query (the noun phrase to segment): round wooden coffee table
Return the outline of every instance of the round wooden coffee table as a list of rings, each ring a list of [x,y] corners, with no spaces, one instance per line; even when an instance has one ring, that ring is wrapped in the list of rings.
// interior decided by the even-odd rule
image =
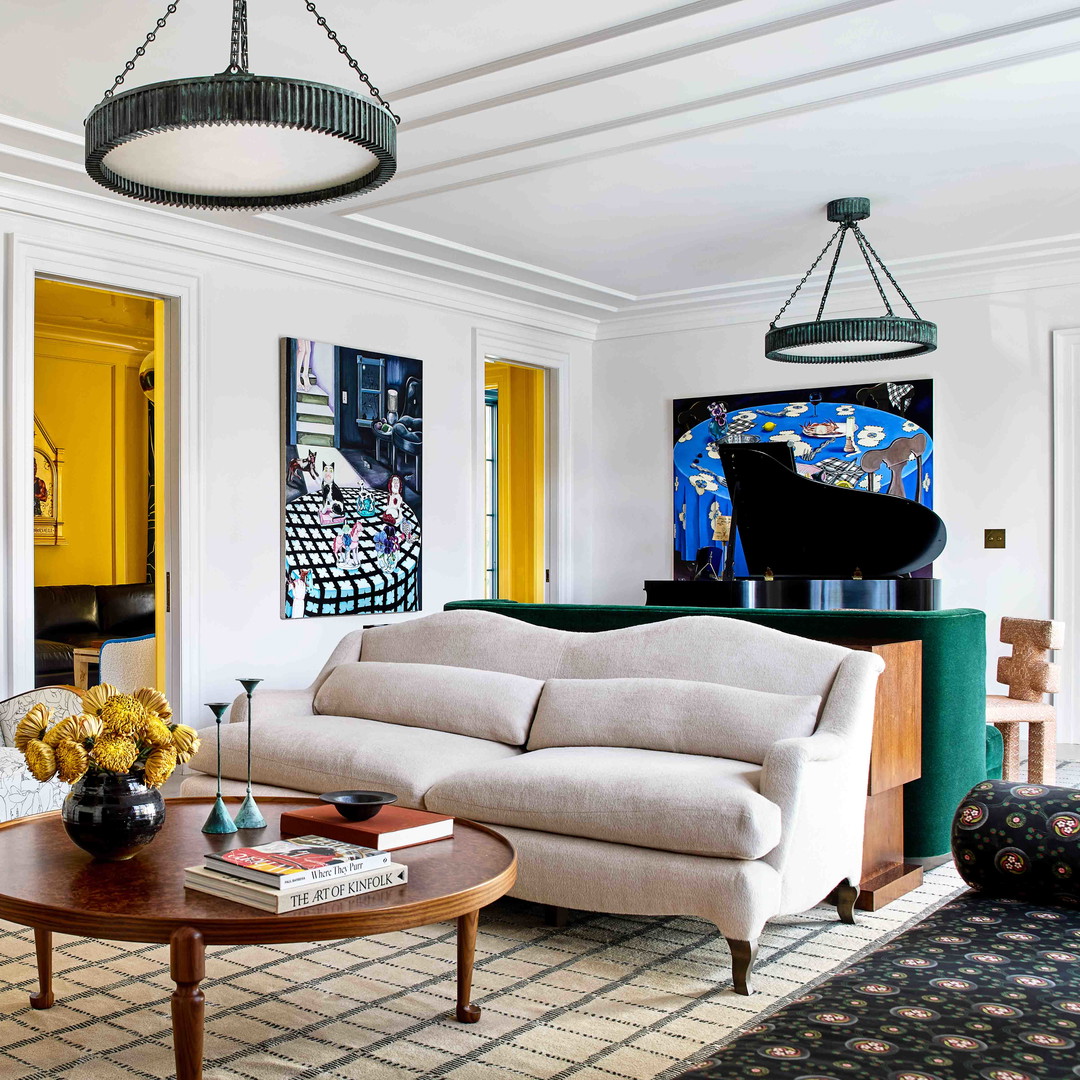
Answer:
[[[453,838],[393,852],[393,859],[410,867],[407,885],[281,915],[277,915],[183,888],[183,868],[201,864],[204,853],[279,839],[278,823],[281,812],[321,804],[315,799],[258,798],[268,827],[224,836],[206,836],[199,831],[214,800],[206,798],[167,799],[167,819],[159,836],[134,859],[121,863],[96,863],[68,839],[57,811],[0,824],[0,918],[34,928],[40,989],[29,1000],[37,1010],[52,1007],[52,933],[137,942],[169,943],[174,991],[171,1001],[177,1080],[198,1080],[202,1076],[204,999],[202,989],[205,944],[270,944],[363,937],[457,918],[457,1020],[468,1024],[480,1019],[480,1010],[469,1002],[479,909],[507,893],[516,879],[516,858],[511,844],[487,827],[458,819]]]

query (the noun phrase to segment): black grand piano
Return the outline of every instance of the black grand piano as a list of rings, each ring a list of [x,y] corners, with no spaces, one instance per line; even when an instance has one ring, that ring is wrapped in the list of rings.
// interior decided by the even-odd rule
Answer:
[[[719,451],[733,509],[724,565],[719,573],[710,556],[713,549],[703,549],[696,578],[690,581],[655,580],[645,582],[648,605],[809,609],[932,610],[939,607],[940,581],[929,576],[912,576],[932,563],[945,547],[947,532],[941,518],[928,507],[899,496],[826,485],[798,474],[788,443],[720,445]],[[736,579],[732,572],[736,533],[739,537],[749,574]]]

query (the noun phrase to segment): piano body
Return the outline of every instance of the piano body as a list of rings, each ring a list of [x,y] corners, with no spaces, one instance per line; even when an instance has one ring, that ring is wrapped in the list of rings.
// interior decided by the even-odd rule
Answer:
[[[827,485],[799,475],[788,443],[720,445],[719,451],[733,510],[723,574],[718,575],[706,556],[694,581],[645,581],[648,605],[791,608],[808,609],[932,610],[939,607],[940,582],[935,578],[910,576],[932,562],[946,546],[946,530],[941,518],[928,507],[895,495]],[[740,541],[749,574],[735,579],[731,570],[736,533]]]

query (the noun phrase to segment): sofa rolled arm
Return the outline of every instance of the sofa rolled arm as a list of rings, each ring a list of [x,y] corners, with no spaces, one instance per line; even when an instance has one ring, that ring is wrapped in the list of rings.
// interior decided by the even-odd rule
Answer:
[[[783,772],[799,770],[803,766],[812,762],[827,762],[841,757],[844,753],[846,744],[839,736],[828,732],[818,732],[811,736],[785,739],[774,743],[767,752],[763,764],[766,775],[773,775]]]
[[[254,718],[256,722],[272,719],[314,715],[314,703],[315,691],[311,687],[299,690],[258,690],[255,695]],[[247,721],[247,693],[241,693],[233,701],[229,715],[229,723],[240,723]]]
[[[341,664],[359,660],[363,629],[347,633],[339,642],[310,686],[303,689],[287,690],[257,689],[254,694],[257,699],[255,715],[256,720],[260,719],[306,715],[314,715],[314,698],[319,689],[335,668]],[[245,722],[247,718],[247,698],[245,693],[241,693],[234,700],[229,713],[229,723]]]
[[[845,879],[857,886],[861,875],[863,829],[876,687],[884,662],[873,653],[853,651],[842,660],[821,712],[816,731],[809,737],[782,740],[771,746],[764,759],[759,788],[761,794],[781,808],[781,842],[764,859],[781,874],[781,903],[783,912],[801,911],[821,901],[829,891]]]

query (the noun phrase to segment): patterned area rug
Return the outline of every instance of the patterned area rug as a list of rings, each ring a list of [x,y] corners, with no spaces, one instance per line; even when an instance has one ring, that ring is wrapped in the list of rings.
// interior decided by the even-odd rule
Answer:
[[[966,891],[915,927],[823,983],[718,1052],[715,1059],[684,1074],[684,1080],[747,1080],[766,1076],[774,1080],[836,1080],[843,1075],[875,1080],[1070,1080],[1080,1075],[1077,1050],[1080,1014],[1080,912]]]
[[[455,934],[450,923],[348,942],[306,945],[214,947],[207,957],[206,1080],[403,1080],[426,1077],[453,1080],[659,1080],[684,1070],[687,1064],[816,981],[926,915],[957,892],[960,880],[950,866],[932,871],[923,887],[877,913],[860,913],[856,926],[841,925],[831,907],[771,922],[761,942],[754,997],[744,998],[730,992],[728,950],[715,928],[700,919],[578,915],[563,930],[545,927],[537,906],[504,899],[481,917],[473,999],[484,1011],[478,1025],[460,1025],[452,1017],[455,988]],[[32,933],[0,923],[0,1075],[4,1080],[164,1078],[173,1076],[167,947],[56,937],[56,1004],[50,1011],[31,1011],[26,995],[36,988]]]

